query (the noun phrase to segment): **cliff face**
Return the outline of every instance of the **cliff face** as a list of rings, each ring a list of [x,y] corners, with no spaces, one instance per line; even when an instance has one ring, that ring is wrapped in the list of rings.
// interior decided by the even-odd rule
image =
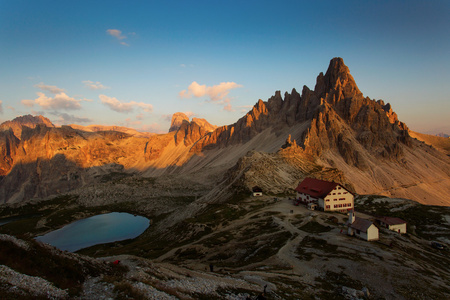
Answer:
[[[122,169],[126,166],[132,166],[137,161],[144,160],[144,151],[146,139],[134,138],[124,133],[110,131],[93,133],[76,130],[68,126],[64,126],[60,128],[52,128],[41,124],[33,128],[23,127],[22,140],[18,140],[12,133],[12,130],[0,132],[0,137],[2,156],[0,190],[0,202],[18,202],[33,198],[41,198],[56,194],[68,192],[94,180],[102,172],[98,173],[102,168],[107,172],[116,171],[116,168]]]
[[[187,115],[181,112],[177,112],[172,115],[171,124],[170,129],[169,127],[169,132],[177,131],[181,126],[184,120],[185,121],[189,122],[189,117],[188,119]]]
[[[12,129],[0,131],[0,176],[6,175],[12,167],[14,163],[14,158],[16,154],[20,140],[16,137]]]

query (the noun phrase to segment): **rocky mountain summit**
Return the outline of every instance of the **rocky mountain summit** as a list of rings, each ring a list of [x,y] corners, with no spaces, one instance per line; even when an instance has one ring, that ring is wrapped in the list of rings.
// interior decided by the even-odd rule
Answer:
[[[0,184],[0,202],[18,201],[65,192],[93,183],[98,172],[109,172],[111,166],[146,177],[171,176],[200,178],[211,184],[211,188],[217,187],[217,182],[210,182],[212,178],[221,178],[240,163],[242,158],[252,151],[265,158],[257,160],[260,164],[266,164],[268,155],[275,155],[284,145],[288,136],[297,144],[285,163],[290,166],[292,180],[284,181],[280,190],[292,189],[305,173],[295,173],[307,161],[314,166],[314,170],[339,170],[341,179],[352,184],[356,193],[374,193],[407,198],[430,204],[449,205],[450,181],[450,161],[447,155],[411,137],[407,126],[399,120],[389,103],[364,97],[342,58],[333,58],[325,74],[319,73],[314,90],[304,86],[300,95],[295,89],[282,95],[279,90],[266,101],[259,100],[249,112],[232,125],[215,127],[203,119],[193,118],[191,122],[185,113],[175,113],[168,133],[145,137],[112,130],[104,131],[72,126],[56,128],[43,124],[32,127],[25,127],[19,138],[12,129],[0,131],[1,158],[0,171],[3,178]],[[243,185],[248,187],[255,179],[245,176],[249,180]],[[48,167],[52,167],[52,172],[45,172]],[[237,178],[229,178],[224,181],[232,181]],[[265,181],[270,182],[270,176]]]
[[[49,119],[42,116],[23,115],[25,116],[20,116],[10,121],[3,122],[0,126],[0,131],[6,131],[10,129],[13,131],[15,136],[19,139],[21,139],[22,127],[24,126],[30,128],[34,128],[40,124],[44,125],[47,127],[55,127]]]

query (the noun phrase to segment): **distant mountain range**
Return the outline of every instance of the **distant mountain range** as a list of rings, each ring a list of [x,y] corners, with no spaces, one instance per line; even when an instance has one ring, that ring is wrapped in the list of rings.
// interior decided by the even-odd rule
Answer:
[[[124,127],[82,126],[75,125],[56,127],[45,117],[24,116],[2,124],[0,135],[0,202],[19,202],[34,198],[43,198],[56,194],[69,192],[94,182],[99,175],[120,170],[137,173],[141,176],[195,176],[201,174],[209,178],[221,178],[235,188],[248,188],[254,184],[267,189],[286,190],[293,189],[304,176],[313,174],[346,182],[357,193],[364,194],[375,193],[411,199],[427,204],[450,205],[450,160],[447,147],[439,138],[410,132],[407,126],[398,119],[390,104],[364,97],[351,74],[341,58],[333,58],[326,73],[319,73],[314,90],[304,86],[300,95],[295,89],[283,95],[278,91],[266,101],[259,100],[249,112],[234,124],[218,127],[212,125],[205,120],[195,118],[191,121],[182,113],[174,114],[169,134],[147,135]],[[224,187],[217,184],[211,184],[211,189]]]
[[[436,136],[440,137],[449,138],[450,136],[449,134],[446,134],[441,132],[441,133],[436,134]]]

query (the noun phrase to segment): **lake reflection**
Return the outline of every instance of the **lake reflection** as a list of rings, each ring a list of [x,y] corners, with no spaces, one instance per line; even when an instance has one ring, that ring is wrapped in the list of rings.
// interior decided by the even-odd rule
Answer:
[[[103,214],[80,220],[70,224],[64,227],[41,236],[36,237],[36,240],[50,244],[62,250],[66,250],[72,252],[94,245],[135,238],[143,233],[149,227],[149,221],[147,218],[126,213],[112,212],[114,213]]]

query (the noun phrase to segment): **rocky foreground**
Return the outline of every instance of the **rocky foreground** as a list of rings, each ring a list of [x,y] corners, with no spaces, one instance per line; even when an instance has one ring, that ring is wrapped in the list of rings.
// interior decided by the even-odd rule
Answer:
[[[54,299],[239,299],[255,298],[265,290],[265,298],[270,299],[443,299],[450,296],[448,284],[450,277],[448,252],[432,248],[429,240],[436,239],[445,244],[450,242],[450,212],[448,208],[423,206],[411,201],[378,197],[362,197],[357,200],[358,217],[368,218],[381,212],[409,218],[408,235],[402,235],[381,228],[379,242],[367,242],[345,235],[346,214],[314,212],[300,206],[293,206],[289,199],[265,196],[260,198],[247,198],[214,206],[183,222],[181,227],[176,225],[161,234],[162,219],[138,239],[91,247],[76,254],[60,251],[50,246],[41,244],[22,235],[24,240],[5,234],[0,235],[0,289],[5,298]],[[0,231],[15,227],[10,223]]]

